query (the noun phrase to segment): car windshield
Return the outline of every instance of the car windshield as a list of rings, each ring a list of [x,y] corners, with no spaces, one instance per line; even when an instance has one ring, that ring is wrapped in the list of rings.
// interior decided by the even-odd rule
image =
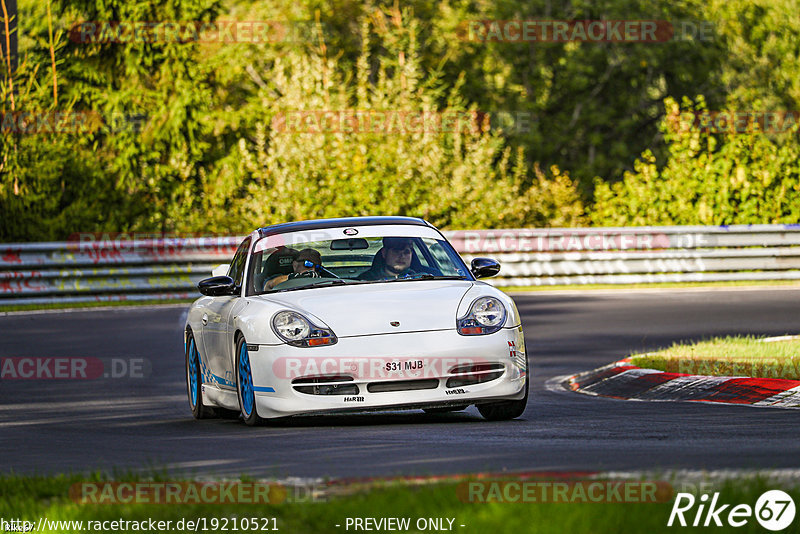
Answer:
[[[295,244],[289,245],[277,244],[254,252],[249,270],[248,295],[305,289],[335,285],[381,283],[439,279],[472,279],[464,263],[447,241],[428,237],[381,236],[377,237],[354,237],[304,242],[300,245]]]

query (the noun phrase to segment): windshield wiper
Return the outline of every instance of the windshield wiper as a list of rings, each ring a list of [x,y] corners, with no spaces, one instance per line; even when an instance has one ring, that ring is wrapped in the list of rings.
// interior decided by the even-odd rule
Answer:
[[[464,280],[465,278],[460,276],[450,275],[449,276],[441,275],[437,276],[430,273],[423,272],[392,279],[383,280],[383,281],[394,282],[398,281],[419,280],[449,280],[453,279]]]
[[[427,279],[431,279],[435,277],[431,273],[419,273],[408,275],[402,276],[392,279],[387,279],[386,281],[394,282],[399,281],[414,280]]]
[[[311,288],[316,287],[323,287],[341,285],[348,285],[349,283],[344,280],[340,279],[328,279],[309,284],[290,288],[280,290],[275,292],[285,292]]]

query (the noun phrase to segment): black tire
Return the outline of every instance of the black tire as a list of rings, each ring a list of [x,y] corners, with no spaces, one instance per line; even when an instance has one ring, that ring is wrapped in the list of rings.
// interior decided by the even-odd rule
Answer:
[[[465,410],[469,405],[464,405],[462,406],[453,406],[445,407],[427,408],[423,409],[424,413],[434,414],[447,413],[461,411]]]
[[[216,415],[214,409],[203,405],[202,374],[200,370],[201,366],[198,352],[193,334],[190,330],[187,334],[186,345],[185,363],[187,392],[190,408],[195,419],[205,419],[214,417]]]
[[[240,419],[241,415],[240,411],[216,407],[218,408],[214,408],[215,413],[218,418],[232,420],[236,420]]]
[[[494,403],[484,404],[477,405],[478,411],[486,420],[493,421],[502,421],[514,419],[522,415],[526,408],[528,399],[529,383],[528,373],[526,374],[525,383],[525,393],[523,398],[519,400],[506,401],[502,401]]]
[[[265,420],[258,415],[255,400],[255,393],[253,389],[252,374],[250,366],[249,355],[244,338],[240,336],[237,341],[236,348],[236,387],[239,400],[241,416],[247,425],[253,426],[263,424]]]

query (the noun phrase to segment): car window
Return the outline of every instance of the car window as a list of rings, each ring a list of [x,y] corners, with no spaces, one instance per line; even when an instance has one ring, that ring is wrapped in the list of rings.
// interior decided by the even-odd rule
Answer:
[[[420,265],[426,268],[434,268],[437,266],[428,258],[432,257],[429,251],[429,247],[424,244],[420,247],[420,243],[414,243],[415,253],[419,261]],[[438,246],[434,244],[433,246]]]
[[[288,236],[284,244],[261,250],[257,246],[252,258],[247,295],[269,292],[300,289],[329,285],[365,283],[380,283],[392,280],[426,280],[438,278],[456,278],[471,279],[471,275],[463,262],[447,241],[424,237],[404,237],[383,236],[352,239],[323,240],[294,244]],[[384,247],[392,240],[404,240],[408,245],[411,257],[406,259],[407,268],[391,276],[391,269],[386,269]],[[292,259],[304,252],[305,256],[319,254],[320,262],[313,267],[304,266],[299,262],[293,264]]]
[[[443,247],[437,243],[434,243],[430,248],[431,254],[436,262],[445,264],[451,260]]]
[[[245,263],[251,239],[248,237],[241,243],[234,256],[229,269],[228,276],[233,279],[237,287],[241,287],[243,279]]]

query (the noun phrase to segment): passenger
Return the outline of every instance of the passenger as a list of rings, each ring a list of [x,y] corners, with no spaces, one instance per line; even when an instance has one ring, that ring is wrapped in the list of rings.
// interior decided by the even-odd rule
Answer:
[[[371,280],[394,279],[416,274],[416,273],[411,267],[413,256],[413,242],[411,238],[395,237],[385,237],[383,240],[383,248],[378,252],[371,268],[357,277],[361,280]]]
[[[318,278],[320,276],[315,267],[321,265],[321,255],[316,249],[308,248],[300,251],[298,255],[292,260],[293,273],[286,275],[280,275],[267,281],[265,285],[265,289],[271,289],[283,282],[299,278]],[[304,263],[307,261],[311,262],[313,266],[308,266]]]

